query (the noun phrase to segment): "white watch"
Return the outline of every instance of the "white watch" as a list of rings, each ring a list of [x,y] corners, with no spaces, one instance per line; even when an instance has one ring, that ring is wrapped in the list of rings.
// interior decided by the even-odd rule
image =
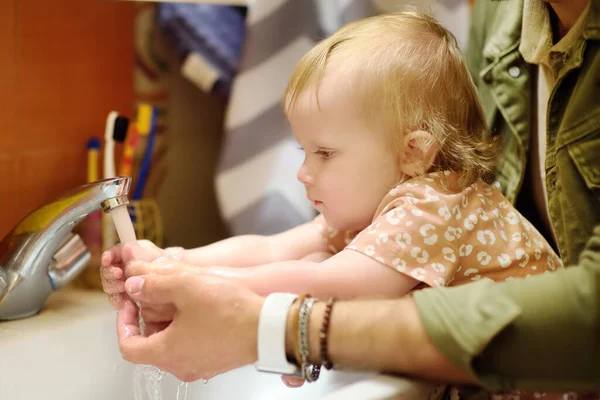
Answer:
[[[291,306],[299,295],[288,293],[273,293],[268,295],[262,307],[259,320],[258,335],[258,360],[255,367],[258,371],[288,375],[295,375],[300,373],[299,368],[294,364],[288,362],[286,357],[285,340],[287,321],[287,316]]]

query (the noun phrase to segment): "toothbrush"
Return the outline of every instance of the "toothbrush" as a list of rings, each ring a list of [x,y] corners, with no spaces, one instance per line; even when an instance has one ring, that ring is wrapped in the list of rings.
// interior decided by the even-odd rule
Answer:
[[[129,122],[127,118],[119,115],[116,111],[110,111],[107,117],[105,129],[105,144],[103,170],[103,175],[104,179],[116,177],[114,155],[114,143],[117,141],[122,143],[125,139]],[[107,249],[113,246],[117,242],[114,226],[111,222],[109,217],[106,213],[102,213],[102,233],[103,249]]]
[[[115,141],[122,143],[125,139],[129,122],[127,118],[119,115],[116,111],[110,111],[107,117],[105,129],[105,140],[104,163],[103,175],[104,179],[116,177],[114,155],[114,147]]]
[[[94,182],[98,180],[98,154],[101,146],[99,138],[93,137],[88,141],[86,148],[88,152],[88,158],[87,181],[89,183]]]
[[[158,115],[158,109],[148,104],[141,104],[138,110],[138,127],[140,135],[147,134],[148,138],[135,189],[133,196],[133,200],[140,200],[142,197],[150,166],[152,156],[154,141],[156,134],[156,127]]]

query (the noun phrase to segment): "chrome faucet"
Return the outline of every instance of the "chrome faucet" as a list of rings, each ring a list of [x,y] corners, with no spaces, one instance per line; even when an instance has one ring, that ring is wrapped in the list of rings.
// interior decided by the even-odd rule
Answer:
[[[0,243],[0,320],[18,319],[33,315],[40,311],[50,293],[68,283],[82,271],[91,257],[90,253],[80,237],[72,232],[73,227],[83,220],[90,214],[100,209],[107,213],[114,208],[128,203],[127,197],[130,187],[131,177],[118,177],[86,184],[67,193],[62,197],[35,210],[19,222],[11,232],[7,234]]]

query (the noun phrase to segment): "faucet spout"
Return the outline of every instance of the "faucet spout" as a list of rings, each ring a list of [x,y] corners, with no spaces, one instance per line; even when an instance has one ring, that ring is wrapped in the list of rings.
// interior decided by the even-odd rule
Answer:
[[[107,211],[119,205],[127,204],[127,197],[130,187],[131,177],[117,177],[90,183],[74,189],[52,202],[42,206],[25,217],[14,228],[0,243],[0,319],[15,319],[35,314],[40,310],[50,292],[64,285],[74,278],[85,266],[90,257],[89,252],[78,236],[72,233],[72,228],[92,213],[101,209]]]

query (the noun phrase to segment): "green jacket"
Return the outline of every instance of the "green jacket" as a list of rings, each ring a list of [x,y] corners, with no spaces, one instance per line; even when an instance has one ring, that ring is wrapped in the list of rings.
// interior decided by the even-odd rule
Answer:
[[[433,343],[449,360],[474,377],[481,386],[493,390],[529,389],[544,391],[600,391],[600,225],[583,253],[577,267],[562,269],[556,272],[503,283],[484,281],[455,287],[426,289],[414,292],[414,297],[424,326]]]
[[[547,119],[546,182],[550,219],[553,226],[559,252],[565,266],[575,264],[595,226],[600,224],[600,1],[592,0],[584,32],[585,44],[576,49],[572,58],[566,61],[560,70],[555,87],[550,94]],[[519,52],[523,6],[523,0],[477,0],[473,16],[467,61],[480,95],[487,121],[493,133],[501,136],[502,155],[497,174],[497,178],[508,200],[514,203],[523,183],[531,132],[531,94],[532,90],[531,68],[523,59]],[[520,70],[515,74],[515,66]]]
[[[534,389],[550,391],[583,391],[600,389],[600,72],[600,0],[591,0],[587,24],[584,30],[585,43],[562,68],[548,104],[546,172],[550,216],[561,257],[568,268],[554,273],[505,283],[480,282],[458,287],[417,291],[414,296],[426,330],[434,343],[451,361],[473,375],[480,384],[489,389]],[[522,186],[531,130],[530,69],[518,52],[523,8],[523,0],[477,0],[474,12],[467,60],[479,90],[488,122],[495,134],[501,135],[503,154],[497,177],[508,199],[514,202]],[[514,66],[519,67],[519,74],[509,74],[508,69]]]

